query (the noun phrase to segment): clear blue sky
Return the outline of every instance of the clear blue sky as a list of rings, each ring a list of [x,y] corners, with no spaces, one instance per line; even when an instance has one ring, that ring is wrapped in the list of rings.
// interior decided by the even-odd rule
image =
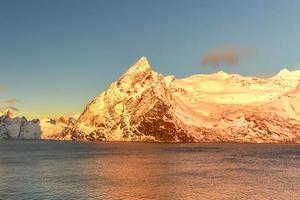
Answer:
[[[147,56],[154,69],[165,75],[173,74],[180,78],[196,73],[209,73],[220,70],[248,75],[268,76],[276,73],[283,67],[293,70],[300,66],[300,1],[296,0],[186,0],[66,0],[0,0],[0,85],[5,85],[8,89],[0,94],[0,99],[16,98],[20,113],[30,118],[65,114],[70,115],[81,111],[89,101],[103,90],[141,56]],[[256,54],[243,58],[237,66],[217,67],[205,67],[200,64],[201,57],[208,49],[217,47],[225,44],[252,47],[256,49]]]

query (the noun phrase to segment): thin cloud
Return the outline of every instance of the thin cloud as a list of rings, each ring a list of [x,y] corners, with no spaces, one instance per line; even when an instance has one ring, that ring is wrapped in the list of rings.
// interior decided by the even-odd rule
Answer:
[[[10,106],[7,108],[13,111],[17,112],[21,111],[17,108],[12,106]]]
[[[6,90],[6,86],[2,85],[0,85],[0,92],[1,92]]]
[[[248,48],[236,46],[222,46],[215,48],[211,49],[207,52],[206,52],[202,58],[201,63],[204,65],[213,66],[217,66],[224,65],[231,66],[239,64],[241,58],[244,56],[251,54],[255,51],[253,48]]]
[[[14,98],[10,98],[5,100],[4,99],[4,103],[9,105],[13,105],[17,102],[19,101]]]
[[[0,111],[2,110],[9,109],[13,111],[17,112],[20,110],[14,105],[18,102],[20,102],[16,99],[14,98],[7,98],[9,99],[1,100],[0,101]],[[0,92],[2,92],[6,90],[7,89],[6,86],[0,84]]]
[[[19,110],[16,106],[15,108],[15,104],[19,101],[14,98],[10,98],[5,100],[0,100],[0,110],[10,109],[14,111],[19,111]]]

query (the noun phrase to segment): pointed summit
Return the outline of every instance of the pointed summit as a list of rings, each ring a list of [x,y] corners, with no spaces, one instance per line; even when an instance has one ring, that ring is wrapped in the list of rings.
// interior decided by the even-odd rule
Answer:
[[[142,57],[132,66],[131,66],[127,72],[132,73],[137,73],[150,71],[152,70],[151,66],[148,61],[147,58],[143,56],[144,57]]]
[[[6,116],[10,118],[12,118],[16,115],[9,109],[7,109],[3,111],[0,111],[0,116]]]
[[[137,65],[142,66],[151,67],[148,60],[145,56],[143,56],[134,64]]]

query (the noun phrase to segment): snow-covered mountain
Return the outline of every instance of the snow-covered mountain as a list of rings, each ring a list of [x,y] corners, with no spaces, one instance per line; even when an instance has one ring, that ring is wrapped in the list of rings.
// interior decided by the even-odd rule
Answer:
[[[45,118],[40,120],[41,129],[43,134],[42,133],[41,139],[63,140],[70,140],[70,134],[67,134],[70,132],[67,132],[71,126],[72,127],[75,124],[76,120],[76,119],[72,117],[60,116],[61,117],[53,118]]]
[[[153,70],[144,56],[138,62],[131,67],[115,82],[110,85],[106,91],[102,93],[91,101],[76,121],[67,125],[59,126],[57,139],[65,139],[99,141],[165,141],[188,142],[269,142],[273,143],[282,142],[300,142],[300,71],[291,72],[285,69],[273,77],[268,78],[245,77],[235,74],[229,74],[222,72],[207,75],[201,74],[192,76],[182,79],[177,79],[173,76],[165,77]],[[48,134],[44,128],[42,123],[43,134]]]
[[[39,124],[39,120],[35,119],[35,120],[28,121],[25,117],[21,117],[15,116],[14,115],[10,110],[7,110],[3,112],[0,112],[0,139],[40,139],[41,137],[41,128]]]

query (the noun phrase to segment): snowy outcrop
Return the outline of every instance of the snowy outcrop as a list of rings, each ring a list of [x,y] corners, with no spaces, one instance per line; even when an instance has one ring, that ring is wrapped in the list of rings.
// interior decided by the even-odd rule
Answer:
[[[71,127],[75,124],[76,119],[72,117],[60,116],[61,117],[53,118],[46,118],[41,120],[40,123],[42,134],[41,139],[49,139],[58,140],[62,139],[66,140],[70,140],[69,134],[67,134],[68,128]]]
[[[161,141],[184,142],[242,142],[267,143],[300,142],[300,71],[291,72],[287,70],[283,70],[272,78],[243,77],[237,74],[228,74],[224,72],[220,72],[213,74],[203,74],[195,75],[182,79],[178,79],[173,76],[165,77],[153,70],[144,56],[138,62],[131,67],[115,82],[110,85],[107,90],[92,100],[74,123],[66,123],[52,128],[59,128],[52,133],[59,132],[56,139],[64,139],[98,141]]]
[[[11,111],[7,110],[8,111],[2,112],[0,114],[0,139],[40,139],[41,135],[41,129],[39,124],[39,120],[35,119],[35,120],[28,121],[25,117],[15,117]]]

